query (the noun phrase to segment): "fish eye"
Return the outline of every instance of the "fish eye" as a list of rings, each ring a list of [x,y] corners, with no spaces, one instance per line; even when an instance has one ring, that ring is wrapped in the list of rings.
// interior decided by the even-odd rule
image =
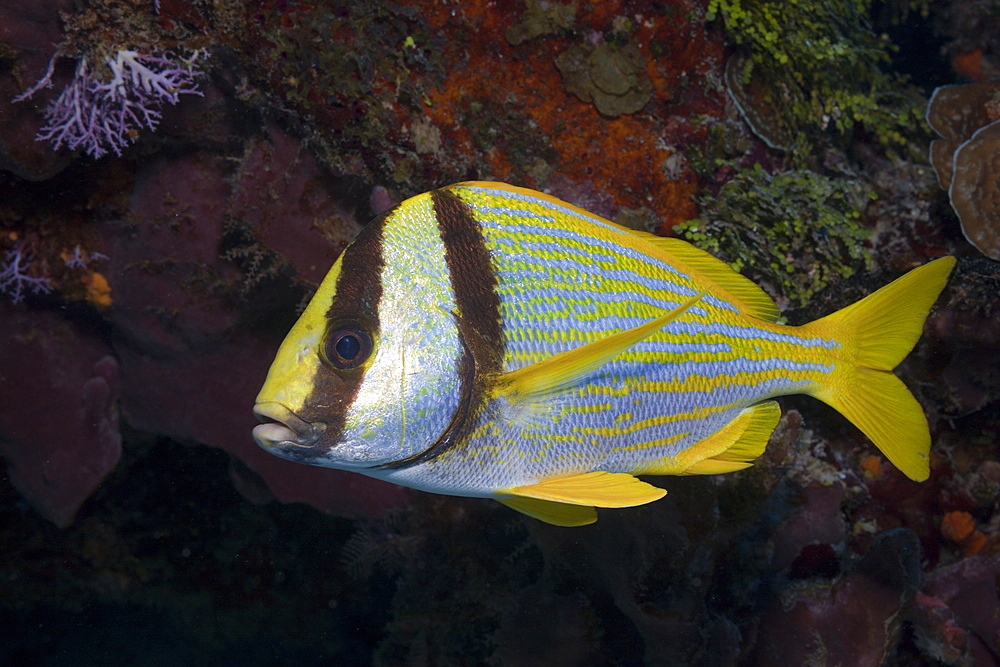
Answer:
[[[324,346],[324,354],[327,361],[337,369],[348,370],[358,367],[366,361],[371,354],[373,348],[371,336],[364,330],[357,326],[344,326],[333,330],[328,334]]]

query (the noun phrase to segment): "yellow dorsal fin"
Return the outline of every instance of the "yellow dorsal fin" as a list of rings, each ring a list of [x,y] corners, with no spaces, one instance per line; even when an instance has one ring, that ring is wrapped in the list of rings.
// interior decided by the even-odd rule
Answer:
[[[705,287],[712,295],[731,303],[747,314],[769,322],[775,322],[780,314],[775,302],[757,285],[734,270],[729,265],[710,254],[681,239],[658,236],[643,232],[632,232],[669,256],[671,264],[696,276],[698,284]]]
[[[596,510],[590,506],[562,503],[526,497],[512,496],[498,499],[499,502],[515,510],[533,518],[558,526],[573,527],[587,525],[596,522],[597,518]]]
[[[731,472],[749,467],[763,452],[781,415],[780,406],[774,401],[766,401],[743,410],[728,424],[720,430],[689,448],[674,458],[662,462],[661,466],[652,465],[641,470],[642,474],[672,474],[676,475],[719,474]]]
[[[610,226],[640,238],[668,256],[671,264],[696,274],[698,283],[707,288],[706,291],[733,304],[746,314],[771,322],[776,321],[780,314],[773,300],[758,286],[712,255],[680,239],[659,236],[625,227],[604,219],[579,207],[549,195],[524,188],[496,182],[472,181],[455,184],[448,188],[479,187],[505,191],[545,201],[576,211],[586,218],[595,218]]]
[[[501,490],[500,494],[539,499],[559,503],[615,508],[636,506],[657,500],[665,495],[666,491],[646,483],[627,473],[612,473],[601,471],[550,478],[534,484]]]
[[[639,326],[552,356],[544,360],[498,377],[493,391],[495,396],[524,397],[548,393],[562,386],[573,384],[576,380],[600,367],[662,328],[682,314],[703,297],[706,292],[701,292],[684,303],[661,316]]]

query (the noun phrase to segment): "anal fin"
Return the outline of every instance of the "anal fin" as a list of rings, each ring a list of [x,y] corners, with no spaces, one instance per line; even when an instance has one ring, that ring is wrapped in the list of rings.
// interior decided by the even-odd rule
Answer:
[[[501,503],[515,510],[533,518],[558,526],[569,527],[588,525],[597,521],[597,515],[596,510],[590,506],[570,504],[519,496],[511,496],[497,499]]]
[[[683,475],[710,474],[718,474],[731,472],[749,467],[764,451],[769,439],[781,416],[780,406],[774,401],[767,401],[744,409],[729,425],[694,446],[686,453],[697,460],[683,469],[672,473]]]
[[[627,473],[612,473],[601,471],[550,478],[534,484],[505,489],[497,492],[504,495],[517,496],[567,504],[617,508],[640,505],[657,500],[665,495],[666,491],[642,481]]]

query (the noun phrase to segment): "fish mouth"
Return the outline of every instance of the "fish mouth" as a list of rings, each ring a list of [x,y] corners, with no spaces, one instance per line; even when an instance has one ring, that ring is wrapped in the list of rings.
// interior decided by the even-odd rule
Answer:
[[[298,447],[310,447],[316,444],[327,428],[324,422],[311,422],[304,420],[282,404],[274,402],[256,403],[253,409],[254,416],[262,423],[253,429],[252,434],[258,445],[265,449],[287,446]]]

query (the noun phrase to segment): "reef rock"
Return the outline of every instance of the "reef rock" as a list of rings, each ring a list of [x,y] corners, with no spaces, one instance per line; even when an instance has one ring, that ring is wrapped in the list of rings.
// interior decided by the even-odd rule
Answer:
[[[760,621],[757,643],[748,663],[755,665],[798,664],[881,665],[897,645],[905,616],[912,605],[920,579],[920,550],[917,535],[906,529],[897,529],[880,534],[854,569],[831,582],[823,579],[812,579],[792,584],[766,610]]]
[[[11,482],[37,511],[58,526],[67,525],[85,500],[118,461],[121,453],[121,438],[118,427],[119,367],[108,345],[98,337],[79,330],[67,320],[45,311],[26,312],[0,307],[0,429],[0,453],[7,461]]]

